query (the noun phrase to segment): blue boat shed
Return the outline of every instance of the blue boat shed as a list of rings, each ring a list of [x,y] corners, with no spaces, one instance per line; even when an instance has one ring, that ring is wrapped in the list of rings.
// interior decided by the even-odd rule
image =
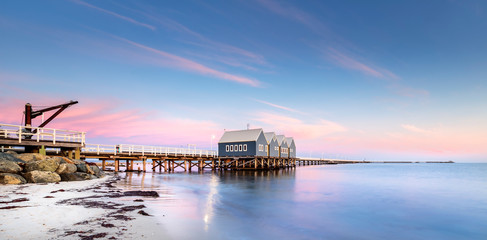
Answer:
[[[220,139],[218,143],[219,157],[254,157],[259,156],[263,157],[267,156],[266,150],[267,142],[263,131],[260,127],[259,129],[255,129],[232,131],[225,131],[223,135]]]
[[[286,140],[288,147],[289,151],[288,152],[289,157],[292,158],[296,158],[296,146],[293,138],[291,137],[287,137]]]
[[[289,156],[288,154],[289,150],[288,145],[286,139],[287,138],[283,135],[276,135],[277,141],[279,145],[279,157],[284,158],[290,157]]]
[[[273,132],[266,132],[268,133],[264,133],[267,143],[266,152],[267,150],[267,156],[270,157],[279,157],[279,145],[277,141],[276,134]]]

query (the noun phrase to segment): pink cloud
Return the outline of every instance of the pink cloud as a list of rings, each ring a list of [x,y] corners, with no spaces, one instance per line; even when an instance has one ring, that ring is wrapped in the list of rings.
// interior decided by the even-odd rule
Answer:
[[[159,112],[150,112],[139,109],[124,109],[119,107],[118,101],[107,103],[102,99],[94,100],[84,101],[67,109],[62,113],[46,127],[60,129],[66,129],[87,132],[87,143],[96,144],[104,144],[109,143],[118,144],[125,143],[132,144],[176,146],[186,146],[186,144],[196,144],[200,148],[210,148],[210,136],[220,134],[222,128],[217,124],[211,121],[176,117],[164,116]],[[25,102],[21,100],[13,98],[5,99],[0,96],[0,109],[2,109],[0,116],[0,123],[6,123],[20,125]],[[46,102],[52,102],[52,99],[37,99],[31,103],[34,105],[51,105]],[[33,126],[40,125],[40,117],[35,119]],[[216,141],[214,141],[213,150],[216,146]],[[46,118],[52,113],[46,113]]]
[[[431,132],[433,131],[424,129],[414,126],[415,125],[406,124],[402,124],[401,127],[411,132],[424,134],[433,133]]]
[[[113,16],[115,17],[134,24],[137,25],[153,30],[157,29],[154,26],[144,23],[138,21],[133,19],[119,14],[102,8],[92,5],[81,0],[70,0],[73,2],[77,4],[85,6],[96,10]]]
[[[179,68],[195,72],[206,75],[210,75],[218,78],[235,82],[242,84],[249,85],[253,87],[258,87],[262,84],[258,80],[252,79],[231,74],[219,71],[208,67],[201,64],[185,58],[178,56],[156,49],[147,46],[142,44],[138,43],[122,38],[113,36],[116,38],[138,48],[142,49],[155,54],[163,58],[164,61],[166,61],[165,64],[169,63],[174,65]]]
[[[315,140],[333,133],[346,132],[347,128],[337,123],[328,120],[320,119],[314,122],[306,122],[300,119],[295,118],[271,113],[262,112],[257,114],[257,118],[253,119],[260,123],[261,123],[266,131],[276,131],[276,133],[284,134],[289,137],[294,137],[299,140]]]

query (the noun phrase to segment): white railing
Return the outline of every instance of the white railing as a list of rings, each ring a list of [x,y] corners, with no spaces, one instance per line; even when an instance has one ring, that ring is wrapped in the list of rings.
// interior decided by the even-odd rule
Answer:
[[[0,122],[0,138],[18,139],[19,144],[28,139],[38,141],[36,142],[44,141],[48,141],[54,144],[57,142],[69,142],[85,144],[85,139],[86,133],[77,131],[56,129],[33,127],[28,127],[19,125],[1,124]]]
[[[84,152],[96,153],[98,155],[105,153],[109,153],[114,155],[121,154],[126,154],[131,155],[135,154],[145,156],[166,156],[170,155],[172,156],[211,157],[216,157],[218,153],[214,150],[209,150],[190,148],[182,148],[172,147],[156,146],[134,145],[123,144],[117,145],[88,144],[81,150]]]

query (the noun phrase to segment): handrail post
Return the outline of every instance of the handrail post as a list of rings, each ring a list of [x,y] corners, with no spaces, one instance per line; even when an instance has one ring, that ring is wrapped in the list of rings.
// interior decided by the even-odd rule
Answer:
[[[56,129],[53,129],[53,144],[56,144]]]
[[[23,127],[19,126],[19,133],[18,134],[19,138],[18,136],[19,140],[19,143],[21,143],[22,135],[22,128]]]

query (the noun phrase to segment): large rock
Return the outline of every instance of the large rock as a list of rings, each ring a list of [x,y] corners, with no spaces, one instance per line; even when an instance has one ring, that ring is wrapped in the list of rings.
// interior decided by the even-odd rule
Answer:
[[[77,171],[77,168],[75,164],[65,163],[61,163],[58,168],[57,167],[56,173],[60,174],[69,173],[73,173]]]
[[[105,176],[104,172],[96,165],[90,165],[90,167],[94,173],[95,176],[99,178],[101,178]]]
[[[60,174],[62,181],[81,181],[85,180],[96,179],[97,177],[87,173],[80,172],[76,172],[74,173],[70,173]]]
[[[77,172],[81,172],[90,174],[94,175],[95,174],[94,172],[89,165],[83,162],[82,163],[76,164],[77,170]]]
[[[55,172],[58,168],[60,164],[60,160],[57,158],[48,158],[44,160],[43,160],[27,162],[24,170],[27,172],[38,170],[39,171],[46,171]]]
[[[27,181],[21,176],[16,174],[6,173],[0,173],[0,184],[25,184]]]
[[[21,154],[18,154],[16,157],[24,161],[28,162],[41,160],[45,160],[47,157],[44,155],[37,153],[25,153]]]
[[[48,183],[57,182],[61,181],[61,176],[54,172],[45,171],[41,171],[33,170],[35,171],[31,171],[24,174],[24,178],[30,183]]]
[[[9,154],[8,152],[6,153],[0,152],[0,160],[2,160],[2,159],[11,161],[15,162],[19,164],[25,164],[25,161],[21,160],[22,159],[17,158],[18,154]]]
[[[22,171],[22,169],[17,162],[12,161],[8,160],[5,158],[0,158],[0,173],[17,173],[21,171]]]

